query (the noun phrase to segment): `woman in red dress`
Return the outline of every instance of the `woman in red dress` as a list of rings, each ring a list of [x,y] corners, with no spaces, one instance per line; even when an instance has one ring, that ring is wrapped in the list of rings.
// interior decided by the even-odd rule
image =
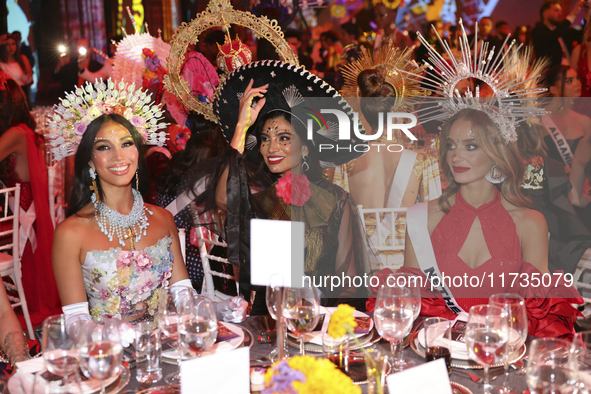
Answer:
[[[29,111],[24,93],[17,83],[5,73],[0,70],[0,178],[7,187],[12,187],[17,183],[21,184],[20,206],[21,210],[21,225],[27,234],[26,243],[21,236],[21,253],[23,284],[26,299],[33,326],[42,323],[45,317],[61,312],[59,299],[51,263],[51,251],[54,230],[49,211],[48,180],[44,157],[40,148],[41,140],[38,135],[34,133],[35,123]]]
[[[423,230],[410,209],[407,218],[407,237],[404,268],[400,269],[423,278],[421,314],[429,316],[441,316],[452,319],[461,311],[468,311],[472,305],[486,304],[492,294],[505,292],[521,294],[526,300],[530,335],[545,337],[559,337],[572,338],[577,311],[569,304],[582,302],[579,295],[556,270],[553,274],[548,271],[548,227],[541,212],[526,208],[530,203],[521,193],[519,188],[524,172],[524,164],[515,145],[505,143],[498,127],[485,112],[465,108],[457,113],[444,124],[441,134],[440,165],[449,185],[439,199],[426,203],[426,224],[430,240],[413,236],[414,229]],[[440,278],[448,278],[443,292],[431,289],[431,282],[426,281],[425,272],[429,272],[429,262],[422,252],[432,246],[435,259],[434,264]]]

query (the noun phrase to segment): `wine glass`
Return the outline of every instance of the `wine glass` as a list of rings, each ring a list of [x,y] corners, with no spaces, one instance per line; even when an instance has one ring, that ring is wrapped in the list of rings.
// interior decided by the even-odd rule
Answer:
[[[304,337],[305,333],[313,331],[318,323],[320,315],[320,308],[319,291],[313,286],[301,288],[284,288],[282,304],[282,313],[285,319],[288,329],[299,337],[300,345],[300,354],[305,355],[304,342]]]
[[[182,315],[179,308],[182,299],[194,293],[191,287],[178,286],[173,289],[168,289],[162,288],[159,301],[158,318],[158,324],[163,333],[170,338],[177,340],[177,363],[179,367],[178,372],[173,372],[165,377],[165,381],[169,384],[180,384],[180,366],[183,354],[182,345],[178,340],[178,326]]]
[[[572,393],[576,392],[577,380],[577,367],[575,357],[575,352],[572,351],[570,343],[564,340],[555,338],[538,338],[533,340],[530,346],[529,357],[529,363],[526,376],[527,384],[532,394],[539,394]]]
[[[404,338],[409,334],[412,326],[414,314],[412,300],[409,288],[399,286],[391,287],[386,285],[380,288],[377,295],[374,318],[376,329],[381,336],[391,344],[391,350],[394,361],[393,366],[396,371],[404,370],[407,366],[402,354],[403,342]]]
[[[101,394],[105,394],[104,380],[118,373],[122,362],[123,348],[121,341],[119,327],[119,322],[112,320],[106,320],[103,325],[96,326],[90,333],[81,334],[78,339],[79,347],[80,366],[83,373],[86,377],[99,380],[101,389]]]
[[[181,318],[178,326],[179,342],[191,355],[199,357],[202,353],[210,348],[215,343],[218,332],[218,324],[215,309],[212,302],[206,297],[191,293],[189,296],[183,298],[180,303]]]
[[[79,364],[78,344],[76,338],[70,337],[67,331],[65,315],[61,314],[48,317],[43,321],[42,336],[42,344],[43,358],[49,372],[62,377],[66,382],[68,377],[76,376],[78,370]]]
[[[407,272],[397,272],[389,275],[393,279],[387,279],[387,286],[391,287],[395,286],[402,287],[406,287],[410,292],[410,296],[412,300],[413,312],[413,321],[417,319],[420,314],[421,308],[421,293],[419,285],[420,285],[420,277]]]
[[[505,380],[504,385],[500,392],[507,394],[521,393],[521,391],[510,387],[508,382],[509,376],[509,357],[515,351],[521,348],[527,339],[528,331],[528,324],[527,313],[524,299],[519,295],[507,293],[493,294],[489,299],[489,305],[499,306],[505,309],[508,316],[508,338],[507,347],[504,359],[505,375]]]
[[[285,322],[283,318],[279,319],[279,309],[280,311],[283,295],[282,281],[275,281],[271,280],[272,285],[266,287],[266,305],[270,316],[276,321],[277,337],[277,346],[271,351],[267,357],[272,361],[277,361],[276,358],[280,356],[280,347],[283,346],[283,352],[284,358],[288,357],[287,347],[285,341],[286,340],[285,333],[286,333]]]
[[[490,366],[495,364],[502,360],[506,351],[506,345],[508,341],[508,318],[506,309],[498,306],[488,305],[474,305],[470,310],[468,320],[466,325],[465,340],[468,352],[471,359],[484,367],[484,387],[485,393],[490,392],[489,377],[488,371]]]
[[[578,369],[578,386],[580,394],[591,394],[591,331],[583,331],[575,334],[572,345]]]

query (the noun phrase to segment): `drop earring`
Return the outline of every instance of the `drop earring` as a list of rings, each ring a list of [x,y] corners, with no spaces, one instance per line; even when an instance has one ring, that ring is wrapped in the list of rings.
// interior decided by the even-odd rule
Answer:
[[[136,181],[136,190],[140,191],[139,190],[139,170],[136,169],[136,175],[135,173]]]
[[[302,155],[302,160],[301,167],[304,172],[307,172],[309,169],[309,164],[307,163],[307,159],[308,155],[307,154],[303,154],[305,155]]]
[[[96,180],[97,176],[97,175],[94,170],[90,167],[89,169],[89,173],[92,180],[92,184],[93,185],[89,186],[89,189],[94,192],[94,197],[93,201],[100,201],[100,197],[98,188]]]
[[[485,175],[485,179],[491,183],[494,184],[499,184],[503,182],[506,178],[506,177],[501,171],[496,164],[495,165],[494,163],[489,172]]]

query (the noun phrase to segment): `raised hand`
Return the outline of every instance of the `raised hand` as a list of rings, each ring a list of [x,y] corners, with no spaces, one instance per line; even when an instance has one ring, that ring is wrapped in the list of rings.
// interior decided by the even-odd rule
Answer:
[[[238,121],[236,126],[235,133],[231,142],[232,147],[241,153],[244,151],[246,133],[248,129],[256,120],[261,110],[267,101],[263,94],[267,92],[268,84],[253,89],[254,80],[252,78],[247,87],[241,100],[240,100]],[[252,102],[255,97],[261,98],[253,108],[252,106]]]

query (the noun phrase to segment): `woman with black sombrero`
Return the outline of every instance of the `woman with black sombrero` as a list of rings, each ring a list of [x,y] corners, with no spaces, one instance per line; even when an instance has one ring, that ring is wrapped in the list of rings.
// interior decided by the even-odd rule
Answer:
[[[222,130],[230,145],[210,177],[209,190],[196,198],[198,204],[209,198],[209,208],[214,194],[217,207],[227,211],[228,260],[232,263],[240,266],[240,291],[245,296],[250,295],[249,242],[249,220],[254,217],[269,219],[303,221],[306,225],[305,274],[312,276],[338,275],[361,276],[369,272],[367,241],[355,205],[347,192],[323,178],[322,169],[339,165],[362,155],[367,145],[356,136],[363,131],[351,109],[338,93],[325,82],[302,68],[278,61],[262,61],[242,66],[231,73],[220,89],[213,106]],[[363,308],[364,291],[350,285],[338,289],[320,288],[326,306],[334,303],[334,299],[358,298],[360,302],[348,301]],[[255,297],[252,314],[265,313],[264,293]],[[345,135],[349,132],[351,139],[339,139],[339,131]],[[339,130],[339,122],[348,123],[348,128]]]

